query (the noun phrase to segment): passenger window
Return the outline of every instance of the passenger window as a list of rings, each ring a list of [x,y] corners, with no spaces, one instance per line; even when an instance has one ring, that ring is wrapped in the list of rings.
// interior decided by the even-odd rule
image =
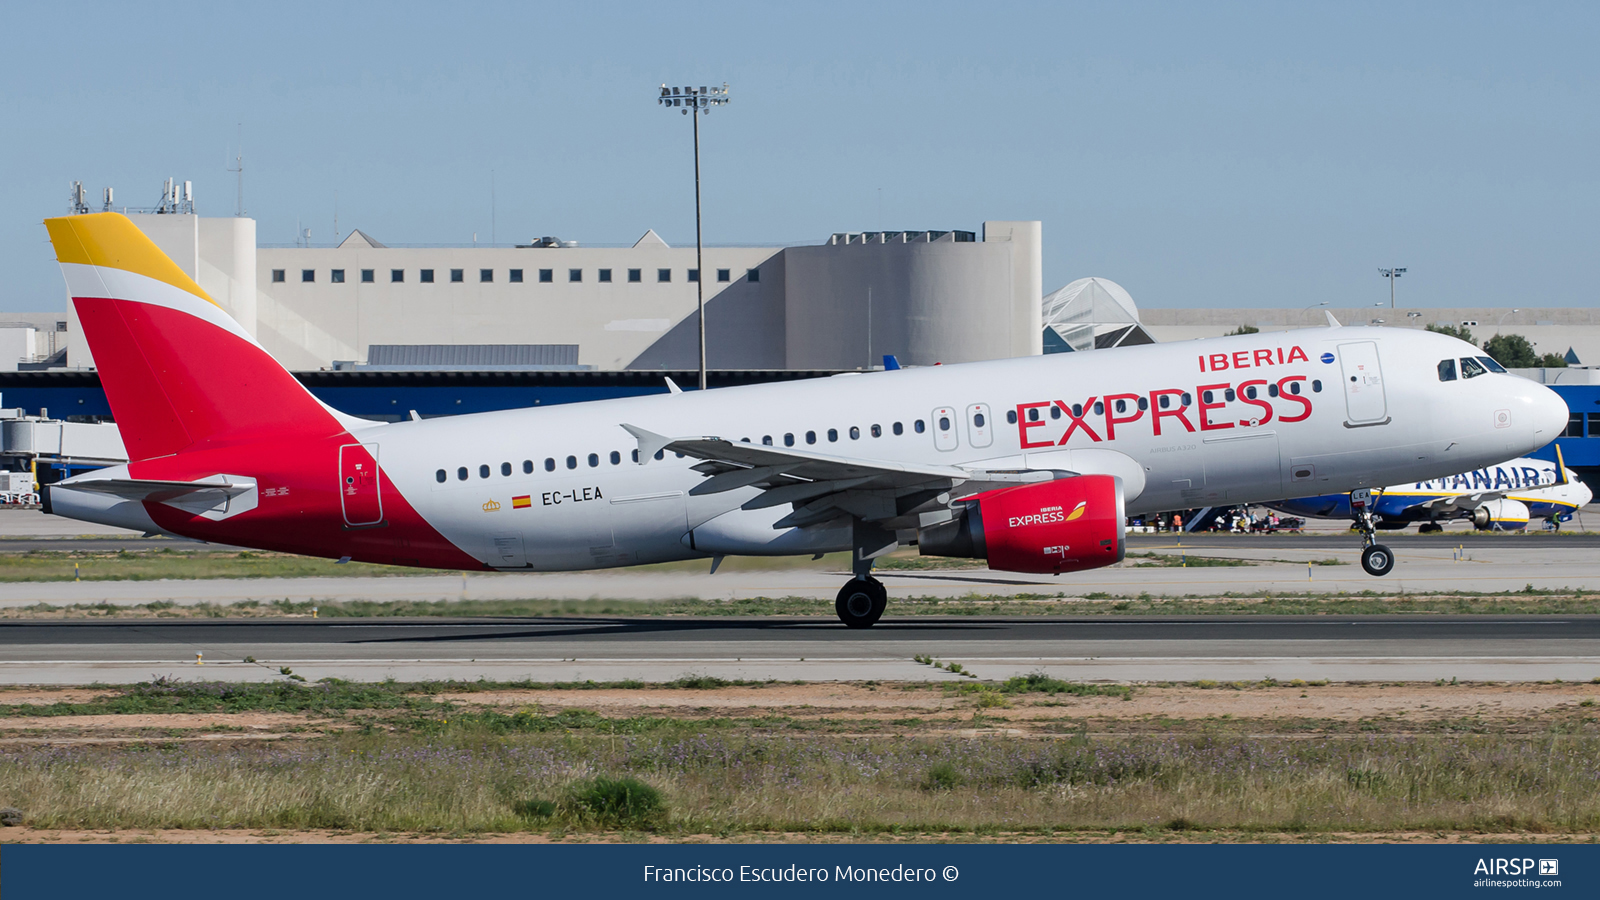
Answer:
[[[653,457],[657,460],[664,460],[664,450],[658,450]]]
[[[1122,399],[1118,399],[1115,403],[1115,409],[1118,413],[1122,413],[1126,412],[1126,401]]]
[[[1209,390],[1202,392],[1202,398],[1204,403],[1209,403],[1213,402],[1213,392]]]
[[[577,466],[577,460],[575,456],[569,455],[566,459],[566,467],[569,469],[575,469]]]
[[[618,465],[621,461],[621,454],[617,451],[611,451],[609,455],[609,460],[612,465]]]
[[[445,469],[439,469],[436,473],[436,481],[443,484],[447,479],[447,475]]]
[[[636,448],[635,450],[631,451],[631,461],[635,463],[639,463],[639,452]]]
[[[919,434],[924,433],[925,431],[925,425],[923,420],[918,419],[914,421],[914,431]]]
[[[764,435],[762,438],[762,444],[768,446],[773,446],[773,440],[772,436],[768,435]]]
[[[1469,358],[1460,358],[1461,370],[1461,374],[1464,379],[1470,379],[1488,373],[1487,369],[1475,359]]]
[[[882,436],[882,429],[880,425],[876,424],[871,426],[870,433],[875,438]]]
[[[503,462],[500,467],[502,476],[509,477],[513,472],[512,464],[508,462]]]
[[[828,439],[831,442],[836,442],[838,439],[838,433],[837,429],[829,429],[827,433]]]
[[[1225,389],[1224,394],[1225,401],[1231,402],[1236,399],[1236,394],[1233,388]]]
[[[597,467],[599,464],[599,459],[598,454],[592,453],[587,456],[588,464],[591,467]]]
[[[1297,381],[1290,383],[1288,389],[1291,394],[1298,395],[1301,393],[1300,383]]]
[[[1441,382],[1445,382],[1457,380],[1456,369],[1456,363],[1454,359],[1446,359],[1439,362],[1437,366],[1438,377]]]
[[[1072,413],[1075,418],[1081,418],[1083,414],[1083,408],[1081,403],[1072,405]]]
[[[1144,397],[1140,397],[1137,402],[1138,408],[1143,411],[1148,409],[1148,400]]]
[[[1035,422],[1039,421],[1039,414],[1037,408],[1030,408],[1028,411],[1028,420],[1031,422]]]
[[[468,479],[468,469],[465,467],[459,467],[457,473],[458,480],[464,481]]]
[[[794,446],[795,440],[793,433],[785,433],[783,440],[786,447],[790,447]]]
[[[859,427],[853,426],[849,430],[849,435],[852,440],[858,440],[860,436],[860,431]]]
[[[1506,373],[1507,370],[1492,358],[1486,356],[1476,358],[1487,367],[1489,371],[1497,373]]]
[[[547,458],[544,462],[544,469],[548,472],[554,471],[556,467],[555,459],[551,458]]]
[[[1014,409],[1007,412],[1007,420],[1008,424],[1017,424],[1017,415]]]
[[[979,428],[983,428],[986,423],[986,417],[981,413],[976,413],[973,418],[974,425]]]
[[[1165,409],[1170,408],[1170,395],[1166,394],[1160,395],[1159,404],[1160,408]]]
[[[1061,408],[1053,404],[1050,408],[1050,414],[1052,419],[1058,420],[1061,415]]]
[[[1192,403],[1192,398],[1190,394],[1186,392],[1184,392],[1181,397],[1181,405],[1188,408]]]
[[[817,439],[815,431],[806,431],[805,438],[807,444],[815,444]]]
[[[1277,384],[1268,384],[1268,393],[1270,397],[1278,397],[1280,394],[1279,388]]]
[[[941,431],[948,431],[951,427],[950,419],[948,417],[942,416],[939,420],[938,426]]]
[[[480,465],[479,470],[479,474],[480,478],[486,478],[490,477],[490,467],[487,465]]]
[[[1245,390],[1245,397],[1252,400],[1257,398],[1257,391],[1256,387],[1252,385],[1247,387]]]
[[[1322,382],[1319,380],[1313,380],[1312,385],[1312,389],[1314,393],[1321,392],[1322,388]],[[1300,393],[1297,382],[1295,389],[1296,394]]]
[[[894,435],[902,435],[904,430],[901,422],[893,422],[892,430]],[[1013,411],[1012,416],[1012,421],[1015,422],[1015,415]]]
[[[532,474],[534,471],[534,464],[532,460],[525,460],[522,464],[522,469],[525,474]]]

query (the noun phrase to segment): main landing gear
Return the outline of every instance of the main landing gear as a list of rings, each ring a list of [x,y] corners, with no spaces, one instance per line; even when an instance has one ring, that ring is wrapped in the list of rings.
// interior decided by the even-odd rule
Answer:
[[[1362,533],[1364,548],[1361,557],[1362,568],[1371,576],[1382,576],[1388,574],[1393,568],[1395,562],[1393,552],[1385,545],[1377,543],[1375,538],[1376,526],[1372,510],[1377,496],[1369,488],[1352,492],[1351,503],[1357,529]]]
[[[876,623],[884,613],[887,603],[887,591],[881,582],[870,575],[856,577],[846,583],[837,595],[836,612],[840,620],[849,628],[866,628]]]

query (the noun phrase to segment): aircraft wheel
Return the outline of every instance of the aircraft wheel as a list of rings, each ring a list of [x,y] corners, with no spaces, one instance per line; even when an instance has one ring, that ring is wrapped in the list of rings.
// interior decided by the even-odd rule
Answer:
[[[1361,559],[1362,568],[1370,575],[1381,576],[1388,574],[1394,566],[1394,557],[1392,551],[1386,545],[1374,544],[1364,549]]]
[[[1432,522],[1424,523],[1419,526],[1419,533],[1425,534],[1432,533],[1439,533],[1443,531],[1442,525]]]
[[[866,578],[855,578],[845,584],[838,594],[836,601],[836,612],[841,621],[849,628],[866,628],[876,623],[885,611],[887,603],[887,592],[881,582],[870,576]]]

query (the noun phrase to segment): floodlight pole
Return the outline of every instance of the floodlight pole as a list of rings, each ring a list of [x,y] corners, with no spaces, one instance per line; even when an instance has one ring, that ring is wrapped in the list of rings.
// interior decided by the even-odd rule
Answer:
[[[1390,281],[1391,289],[1391,309],[1395,309],[1395,279],[1407,272],[1407,268],[1400,268],[1379,269],[1381,276],[1386,278]]]
[[[726,83],[720,88],[692,87],[674,88],[662,84],[657,103],[670,108],[679,108],[683,114],[693,115],[693,132],[696,232],[696,275],[699,352],[698,389],[707,390],[707,356],[704,287],[705,273],[703,263],[702,218],[700,159],[698,132],[699,115],[709,113],[710,107],[724,105],[728,102],[728,88]]]

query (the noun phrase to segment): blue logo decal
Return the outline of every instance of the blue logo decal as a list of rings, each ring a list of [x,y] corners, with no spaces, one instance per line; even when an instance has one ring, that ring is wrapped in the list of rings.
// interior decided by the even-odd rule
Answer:
[[[1332,364],[1335,360],[1334,354],[1330,352],[1325,352],[1320,357],[1321,361],[1326,364]]]

